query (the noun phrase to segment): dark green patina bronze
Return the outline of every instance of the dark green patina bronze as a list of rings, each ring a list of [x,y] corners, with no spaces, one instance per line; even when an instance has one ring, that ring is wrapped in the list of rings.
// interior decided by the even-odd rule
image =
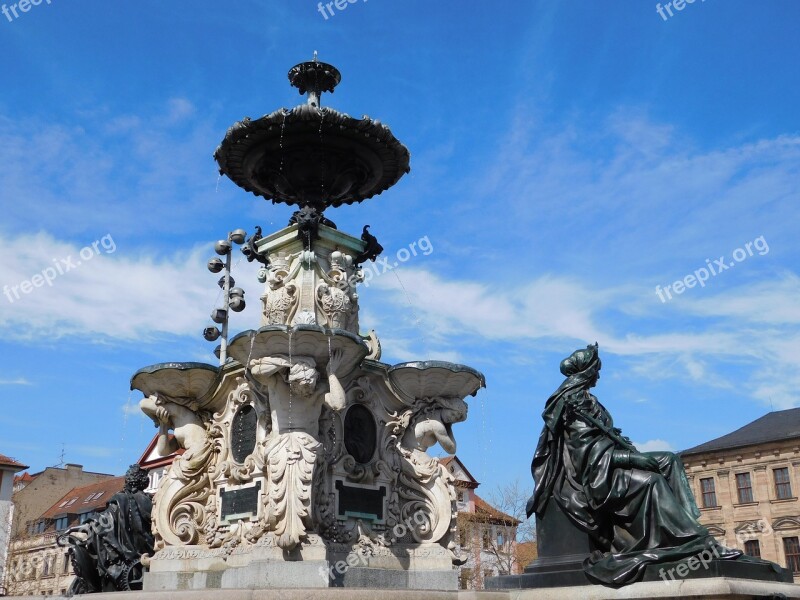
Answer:
[[[691,570],[691,577],[730,576],[755,579],[792,582],[791,573],[775,564],[746,556],[739,550],[723,546],[697,520],[700,516],[680,458],[670,452],[641,452],[615,427],[610,413],[589,390],[597,384],[601,367],[598,346],[594,344],[577,351],[561,362],[560,371],[567,378],[548,399],[543,414],[544,424],[533,459],[532,471],[536,486],[527,508],[528,516],[536,515],[540,550],[539,558],[519,576],[499,577],[487,582],[487,588],[522,588],[598,584],[617,587],[641,581],[674,579],[678,565],[682,574]],[[690,560],[692,565],[705,564],[704,569],[686,568]]]

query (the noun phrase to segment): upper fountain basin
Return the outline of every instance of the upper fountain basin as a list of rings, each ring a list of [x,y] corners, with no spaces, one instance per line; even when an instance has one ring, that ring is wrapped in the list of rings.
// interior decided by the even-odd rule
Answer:
[[[281,109],[256,120],[245,119],[230,128],[214,155],[221,172],[246,191],[276,202],[313,207],[321,211],[328,207],[359,202],[381,193],[392,186],[409,170],[410,155],[406,147],[395,138],[388,127],[366,116],[359,120],[330,108],[304,104],[290,110]]]
[[[296,65],[288,73],[289,82],[301,93],[308,96],[306,104],[290,109],[281,109],[256,120],[246,118],[231,127],[215,153],[220,172],[247,191],[273,201],[312,207],[321,213],[328,207],[359,202],[381,193],[393,185],[409,170],[410,155],[407,148],[396,139],[387,126],[366,116],[356,119],[330,108],[321,108],[321,93],[332,92],[341,80],[341,74],[334,66],[317,60],[315,52],[314,60]]]

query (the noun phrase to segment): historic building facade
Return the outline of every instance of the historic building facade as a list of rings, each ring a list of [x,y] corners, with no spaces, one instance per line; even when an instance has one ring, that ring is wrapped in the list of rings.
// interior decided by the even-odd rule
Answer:
[[[40,516],[68,491],[76,487],[98,482],[115,477],[109,474],[84,471],[82,465],[68,464],[63,468],[49,467],[42,471],[30,475],[26,473],[15,480],[15,488],[13,496],[15,511],[12,527],[12,539],[26,535],[32,522]]]
[[[727,435],[681,452],[688,476],[702,515],[700,521],[727,546],[739,548],[751,555],[775,562],[793,570],[796,582],[800,581],[800,502],[797,497],[800,486],[800,408],[770,413]]]
[[[28,468],[28,467],[7,456],[0,454],[0,596],[6,595],[7,559],[8,555],[14,507],[12,501],[12,497],[15,475],[18,472]]]
[[[139,466],[143,469],[148,472],[148,487],[144,491],[152,496],[157,492],[160,483],[168,471],[176,457],[184,454],[185,450],[181,448],[165,456],[161,455],[158,450],[158,441],[159,437],[157,433],[151,440],[138,462]],[[175,438],[171,434],[170,439]]]
[[[475,490],[480,485],[456,456],[440,459],[441,464],[453,475],[456,492],[457,530],[457,543],[459,551],[466,561],[459,569],[459,588],[467,590],[483,590],[485,577],[520,573],[526,564],[519,561],[530,560],[530,545],[525,545],[526,552],[519,552],[519,545],[516,539],[519,520],[497,509],[478,496]]]
[[[30,522],[24,533],[17,536],[11,542],[9,561],[8,594],[13,595],[59,596],[67,591],[74,577],[66,548],[59,547],[56,542],[58,537],[69,528],[77,526],[85,522],[92,516],[104,509],[108,500],[124,487],[124,477],[112,477],[96,483],[71,489],[38,517]]]

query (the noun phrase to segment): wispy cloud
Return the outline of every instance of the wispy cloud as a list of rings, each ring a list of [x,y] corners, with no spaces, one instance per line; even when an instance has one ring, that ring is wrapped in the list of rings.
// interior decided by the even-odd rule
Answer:
[[[162,335],[198,335],[207,321],[219,293],[215,277],[208,273],[205,263],[213,253],[210,243],[159,257],[119,246],[114,254],[102,254],[57,278],[51,286],[35,287],[12,302],[0,295],[0,324],[11,338],[62,337],[68,335],[87,337],[99,336],[122,340],[153,340]],[[4,270],[2,284],[12,286],[30,278],[52,264],[54,259],[78,256],[80,246],[62,241],[46,232],[26,237],[0,236],[3,246],[15,256],[15,261]],[[253,266],[240,261],[236,272],[250,298],[257,298],[260,292]],[[246,311],[231,318],[234,325],[247,314],[252,320],[251,312]],[[253,299],[250,311],[257,311],[257,301]]]
[[[756,399],[784,407],[792,406],[800,401],[796,391],[800,383],[800,344],[800,329],[790,308],[795,298],[794,275],[785,283],[744,286],[719,293],[705,292],[710,297],[673,306],[674,321],[654,317],[660,331],[648,334],[637,333],[642,319],[628,317],[616,309],[622,299],[630,300],[625,289],[595,288],[564,278],[548,276],[499,290],[477,282],[449,280],[427,271],[406,269],[404,273],[405,289],[412,297],[415,311],[438,340],[451,340],[454,344],[465,335],[471,336],[470,348],[480,348],[483,340],[503,341],[513,344],[536,340],[541,347],[563,347],[565,343],[599,342],[604,351],[635,359],[631,372],[643,378],[686,379],[700,387],[732,388],[743,385]],[[405,293],[391,277],[375,281],[384,299],[401,307],[406,303]],[[738,365],[736,378],[727,379],[718,373],[720,362]],[[772,315],[769,328],[758,326],[763,319],[762,311],[772,306],[787,308]],[[686,317],[696,317],[701,312],[704,318],[695,318],[686,326]],[[412,354],[414,349],[406,343],[403,353]],[[718,314],[711,313],[716,302],[721,308]]]
[[[663,451],[674,452],[675,448],[667,441],[660,439],[654,439],[641,443],[635,442],[634,445],[640,452],[644,452]]]
[[[24,378],[19,378],[15,379],[0,379],[0,385],[4,385],[11,386],[15,385],[18,386],[29,386],[33,384]]]

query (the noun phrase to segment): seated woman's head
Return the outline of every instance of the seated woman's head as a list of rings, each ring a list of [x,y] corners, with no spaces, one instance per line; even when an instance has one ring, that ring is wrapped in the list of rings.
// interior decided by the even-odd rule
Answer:
[[[599,372],[602,365],[599,356],[598,343],[592,345],[588,345],[586,349],[581,349],[574,352],[567,358],[562,361],[560,365],[560,370],[563,375],[567,377],[579,376],[588,381],[593,385],[599,377]]]

